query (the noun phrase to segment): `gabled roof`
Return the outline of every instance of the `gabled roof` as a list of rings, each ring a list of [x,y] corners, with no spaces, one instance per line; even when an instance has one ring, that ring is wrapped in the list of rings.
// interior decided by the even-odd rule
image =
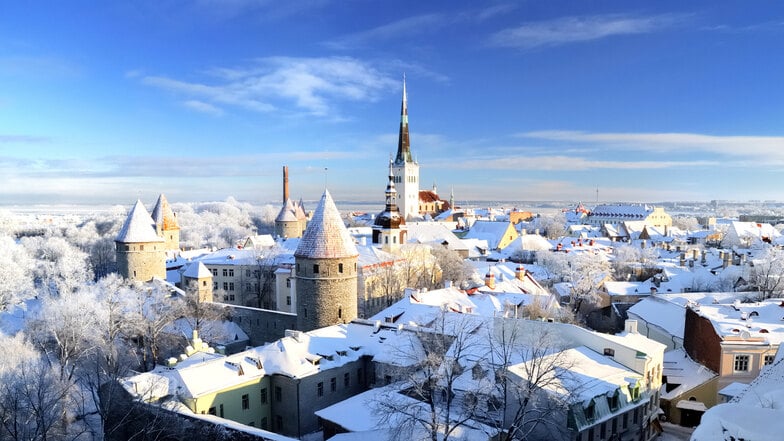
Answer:
[[[469,238],[480,239],[487,240],[489,246],[493,249],[497,249],[500,243],[511,226],[511,223],[507,221],[493,221],[477,220],[471,227],[464,237]],[[513,229],[516,235],[516,230]]]
[[[115,241],[125,243],[137,243],[160,242],[164,242],[164,239],[158,236],[154,227],[155,223],[140,200],[138,200],[129,213],[127,218],[116,238]]]
[[[329,192],[326,189],[304,233],[294,254],[295,256],[313,259],[354,257],[359,255],[357,249]]]
[[[162,226],[163,230],[179,230],[180,228],[176,218],[176,216],[166,198],[164,194],[160,194],[152,213],[152,218],[157,225]]]

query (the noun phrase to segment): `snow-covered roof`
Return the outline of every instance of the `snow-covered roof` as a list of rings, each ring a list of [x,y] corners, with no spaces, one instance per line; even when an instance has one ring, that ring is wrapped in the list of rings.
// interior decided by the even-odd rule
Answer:
[[[671,400],[709,381],[717,375],[709,369],[691,359],[683,349],[676,349],[665,352],[664,355],[662,375],[666,377],[669,387],[662,389],[661,396],[662,399]]]
[[[654,295],[643,299],[631,307],[626,313],[640,318],[650,325],[654,325],[671,335],[678,338],[683,339],[684,335],[685,317],[685,308],[682,304],[674,303],[660,296]]]
[[[465,250],[469,247],[459,238],[444,224],[437,222],[409,222],[407,225],[407,238],[408,242],[414,242],[424,244],[438,243],[440,244],[446,242],[449,249],[454,250]]]
[[[152,213],[152,218],[156,224],[162,226],[164,230],[175,230],[180,229],[176,216],[164,194],[160,194]]]
[[[580,346],[542,357],[546,361],[526,361],[509,367],[509,371],[523,379],[527,378],[526,372],[537,368],[534,366],[567,366],[566,373],[543,383],[545,385],[543,389],[550,393],[560,396],[568,394],[577,394],[576,401],[585,401],[600,395],[611,393],[620,388],[628,397],[628,401],[632,401],[629,389],[642,379],[641,375],[625,367],[611,358],[599,354],[584,346]],[[556,371],[544,375],[554,376]],[[558,360],[550,362],[546,359]]]
[[[211,253],[198,260],[206,265],[257,265],[259,255],[257,251],[252,249],[224,248]]]
[[[128,215],[122,227],[115,240],[115,241],[125,243],[141,243],[164,242],[164,239],[158,236],[155,229],[155,223],[140,200],[137,200]]]
[[[740,338],[741,340],[756,339],[767,344],[778,345],[784,340],[784,323],[782,319],[784,312],[781,299],[770,299],[762,302],[744,303],[737,301],[732,304],[709,303],[692,305],[692,309],[701,316],[710,320],[716,332],[726,343]]]
[[[590,213],[589,217],[613,217],[633,219],[634,218],[643,219],[649,215],[654,211],[654,207],[648,205],[636,204],[603,204],[601,205],[597,205]]]
[[[358,255],[357,249],[329,192],[326,189],[303,235],[295,252],[295,257],[302,257],[311,259],[340,258],[353,257]]]
[[[498,248],[511,224],[507,221],[493,221],[477,220],[471,227],[464,237],[467,238],[486,240],[490,248],[494,249]]]
[[[203,262],[199,261],[197,262],[192,262],[186,266],[183,276],[193,279],[197,279],[209,277],[212,277],[212,273],[206,267]]]
[[[297,217],[295,204],[293,203],[291,199],[287,199],[284,204],[280,211],[275,220],[277,222],[294,222],[298,221]]]
[[[784,360],[779,359],[771,365],[765,367],[756,379],[749,385],[747,389],[728,403],[720,404],[711,408],[702,416],[700,424],[692,434],[692,441],[738,440],[759,441],[771,441],[780,440],[784,429],[784,418],[782,418],[782,408],[784,408]]]
[[[273,247],[275,245],[275,241],[272,235],[267,234],[261,235],[249,236],[246,240],[243,246],[245,248],[250,248],[258,250],[260,249]]]

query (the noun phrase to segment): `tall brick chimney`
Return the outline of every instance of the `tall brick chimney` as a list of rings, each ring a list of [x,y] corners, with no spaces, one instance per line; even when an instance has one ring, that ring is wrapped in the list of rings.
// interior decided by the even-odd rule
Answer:
[[[286,202],[289,198],[289,185],[288,168],[287,166],[283,166],[283,203],[285,204]]]

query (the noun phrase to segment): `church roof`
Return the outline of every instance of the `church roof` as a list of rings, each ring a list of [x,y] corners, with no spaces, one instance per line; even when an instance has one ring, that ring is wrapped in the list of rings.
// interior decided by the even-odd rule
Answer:
[[[357,249],[329,192],[326,189],[304,233],[294,254],[295,256],[313,259],[330,258],[345,258],[359,255]]]
[[[160,194],[152,213],[152,218],[157,225],[162,225],[163,230],[177,230],[180,228],[176,218],[176,216],[166,198],[164,194]]]
[[[116,242],[131,243],[164,242],[164,239],[158,236],[154,227],[155,223],[140,200],[138,200],[129,213],[127,218],[115,240]]]

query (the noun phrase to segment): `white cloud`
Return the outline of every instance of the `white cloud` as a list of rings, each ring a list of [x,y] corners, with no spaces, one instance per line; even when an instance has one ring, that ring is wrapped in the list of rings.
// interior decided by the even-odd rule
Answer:
[[[446,25],[451,19],[443,14],[435,13],[433,14],[426,14],[408,17],[379,26],[374,28],[344,36],[324,42],[324,46],[336,50],[345,50],[366,45],[373,42],[381,40],[386,40],[428,32],[432,32]]]
[[[473,158],[458,162],[452,160],[439,163],[438,167],[462,169],[507,170],[556,171],[563,172],[602,169],[627,170],[649,170],[679,167],[713,166],[718,164],[713,161],[613,161],[597,160],[574,156],[533,156],[523,155],[521,156],[508,156],[492,158]]]
[[[683,18],[683,16],[668,14],[644,17],[616,14],[606,15],[580,16],[563,17],[551,20],[525,23],[517,27],[504,29],[491,35],[487,43],[492,46],[528,49],[601,39],[612,36],[650,33],[671,26]]]
[[[521,137],[556,141],[567,143],[578,143],[589,144],[597,147],[639,151],[647,151],[657,153],[696,153],[717,154],[739,158],[747,158],[753,160],[765,160],[767,164],[778,163],[784,163],[784,137],[772,136],[721,136],[691,133],[596,133],[577,131],[534,131],[520,134]]]
[[[223,110],[211,104],[202,101],[196,100],[189,100],[182,103],[187,107],[198,112],[204,113],[216,116],[220,116],[224,114]]]
[[[382,92],[399,87],[399,82],[388,77],[371,64],[349,57],[302,58],[286,57],[268,57],[256,60],[250,66],[230,68],[214,68],[208,72],[219,81],[213,84],[182,81],[162,76],[147,76],[142,79],[143,83],[183,95],[190,99],[214,106],[218,104],[237,106],[256,111],[265,112],[293,107],[290,111],[303,112],[315,116],[341,119],[335,105],[342,101],[376,101]]]

